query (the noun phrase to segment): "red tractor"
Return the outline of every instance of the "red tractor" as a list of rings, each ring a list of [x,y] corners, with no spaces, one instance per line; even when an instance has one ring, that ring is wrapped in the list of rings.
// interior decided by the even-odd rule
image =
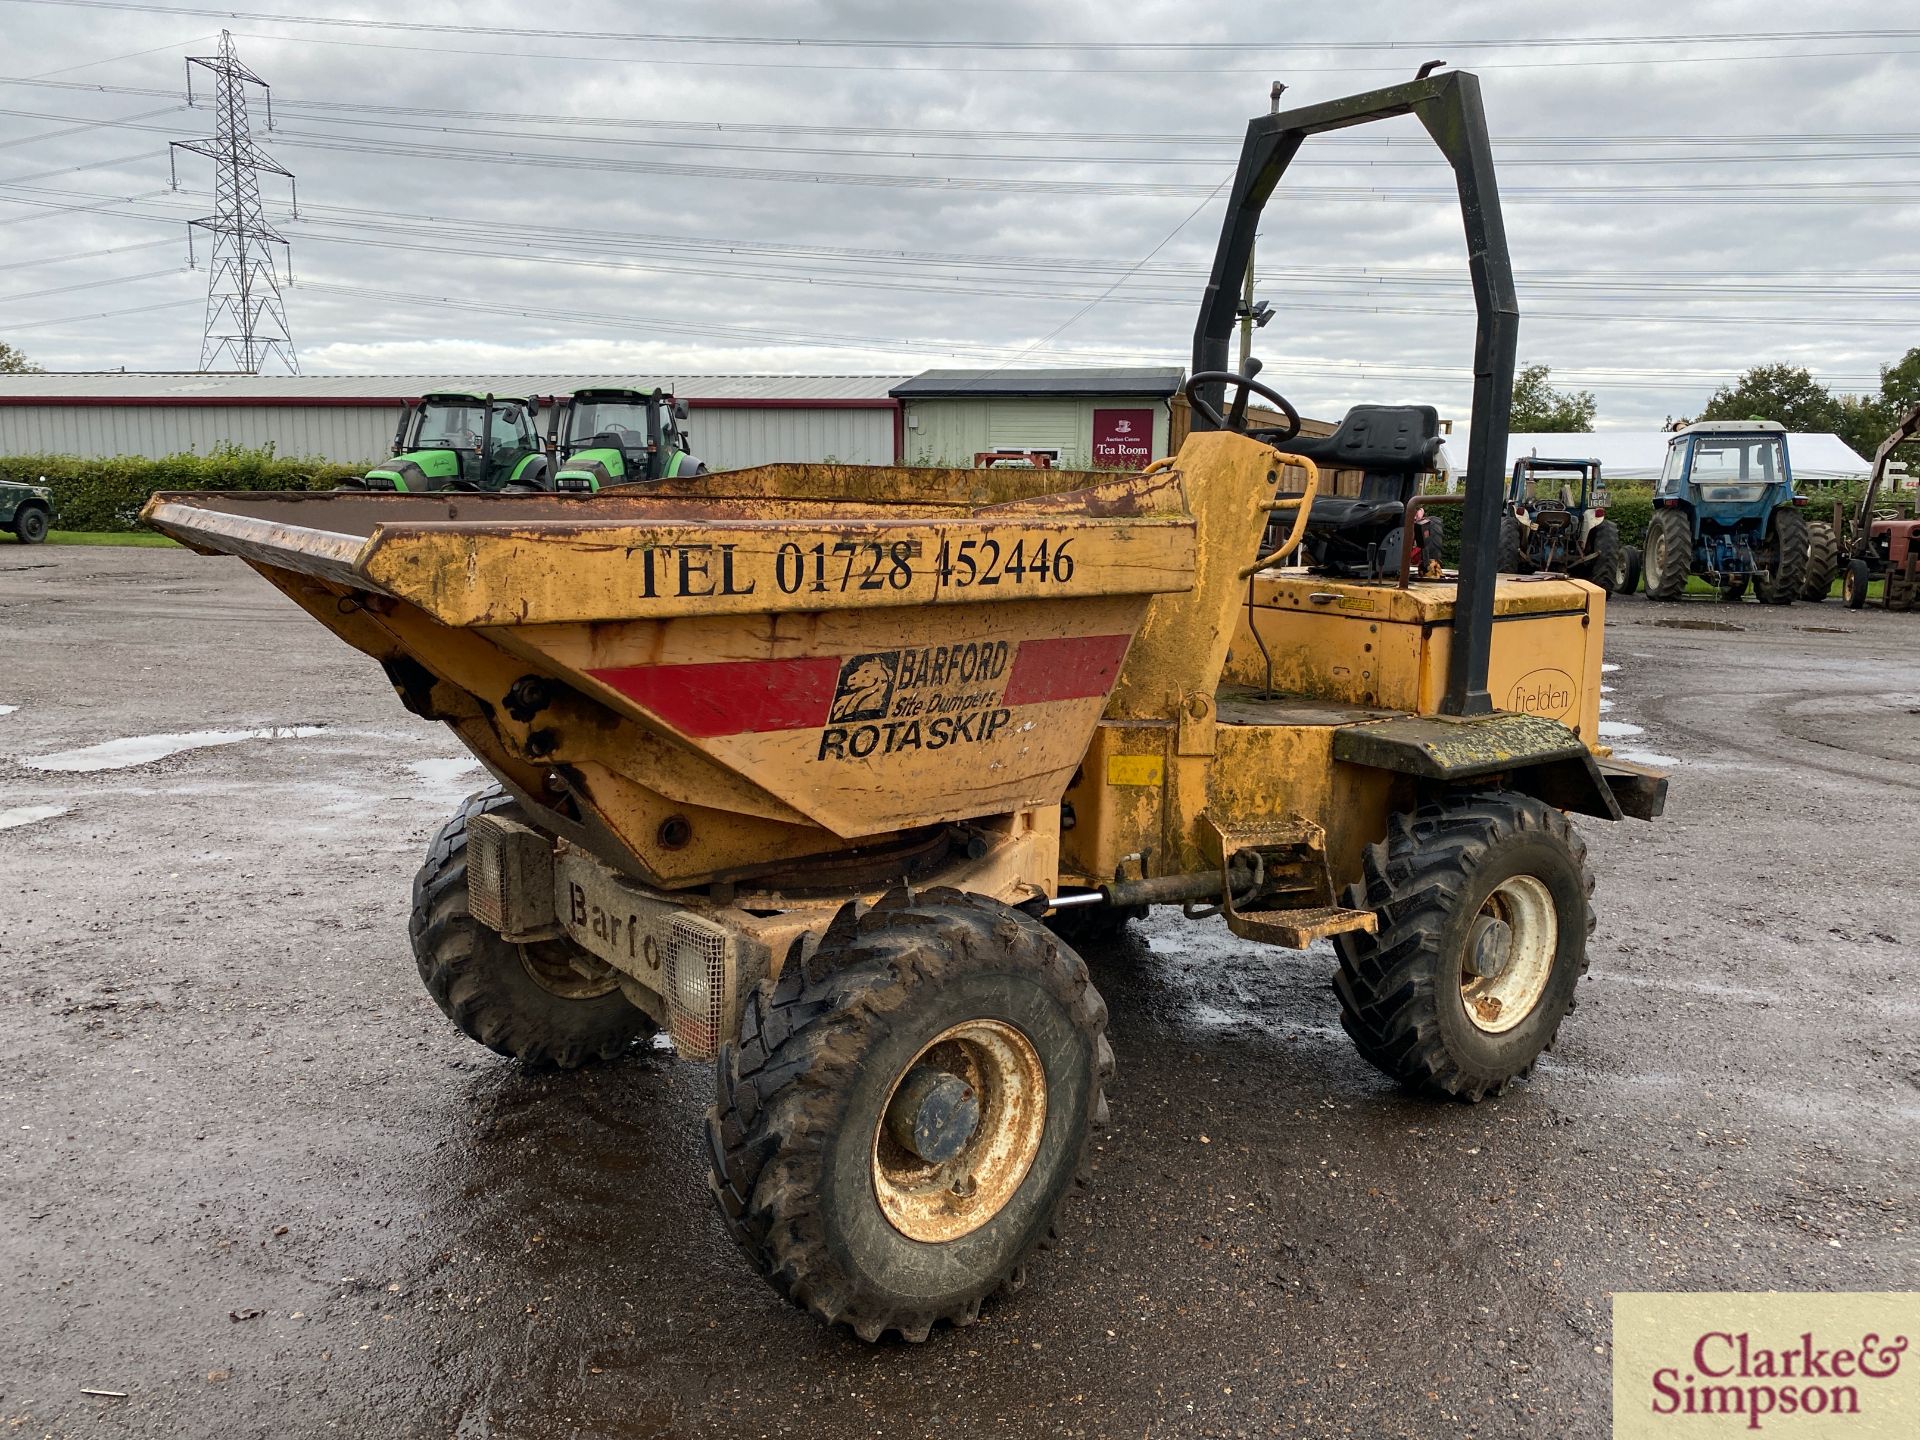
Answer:
[[[1884,579],[1883,603],[1889,610],[1910,611],[1920,597],[1920,517],[1875,516],[1874,508],[1887,475],[1891,457],[1898,446],[1920,435],[1920,405],[1916,405],[1903,417],[1877,449],[1867,485],[1857,508],[1843,578],[1843,591],[1846,607],[1860,610],[1867,602],[1869,586],[1874,579]]]

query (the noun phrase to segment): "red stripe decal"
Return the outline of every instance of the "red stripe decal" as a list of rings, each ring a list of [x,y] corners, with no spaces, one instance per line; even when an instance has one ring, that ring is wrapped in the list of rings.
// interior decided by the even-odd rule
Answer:
[[[1110,693],[1132,636],[1128,634],[1029,640],[1021,644],[1003,693],[1002,704],[1012,706],[1099,696]]]
[[[829,657],[622,667],[588,672],[592,677],[639,704],[682,733],[695,738],[821,727],[827,722],[842,659]]]

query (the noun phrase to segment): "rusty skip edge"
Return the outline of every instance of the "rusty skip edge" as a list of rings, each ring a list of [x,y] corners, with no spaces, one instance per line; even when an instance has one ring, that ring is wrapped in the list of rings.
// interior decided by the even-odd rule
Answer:
[[[264,563],[310,575],[352,588],[380,588],[365,577],[361,564],[372,542],[368,538],[199,507],[182,497],[160,494],[150,498],[140,517],[143,522],[201,554],[231,554],[253,563]]]

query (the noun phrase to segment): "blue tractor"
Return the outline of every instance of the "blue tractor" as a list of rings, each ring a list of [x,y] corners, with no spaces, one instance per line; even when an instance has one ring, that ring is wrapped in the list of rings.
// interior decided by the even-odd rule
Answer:
[[[1700,574],[1718,589],[1721,599],[1738,602],[1750,588],[1761,603],[1786,605],[1801,597],[1809,554],[1809,528],[1793,485],[1785,428],[1776,422],[1756,421],[1704,421],[1685,426],[1671,437],[1664,469],[1656,485],[1644,559],[1645,591],[1651,600],[1671,601],[1682,597],[1689,575]]]

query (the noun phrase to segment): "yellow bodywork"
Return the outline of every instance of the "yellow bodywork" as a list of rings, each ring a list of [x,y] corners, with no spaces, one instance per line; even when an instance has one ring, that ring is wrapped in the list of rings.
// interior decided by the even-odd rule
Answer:
[[[1298,852],[1341,885],[1415,791],[1407,777],[1335,757],[1337,733],[1391,716],[1436,713],[1446,670],[1452,583],[1364,584],[1254,567],[1268,516],[1298,523],[1301,463],[1243,435],[1191,434],[1175,457],[1132,476],[782,465],[597,495],[159,495],[145,512],[150,523],[200,550],[237,553],[345,640],[379,660],[411,709],[445,722],[561,839],[657,892],[806,885],[810,872],[857,891],[860,858],[886,859],[947,826],[972,827],[974,848],[1018,859],[973,861],[1006,899],[1137,877],[1219,872],[1241,847]],[[1496,705],[1561,721],[1591,744],[1597,732],[1602,595],[1580,581],[1503,579],[1498,590],[1491,681]],[[1343,922],[1324,920],[1261,932],[1306,936]]]

